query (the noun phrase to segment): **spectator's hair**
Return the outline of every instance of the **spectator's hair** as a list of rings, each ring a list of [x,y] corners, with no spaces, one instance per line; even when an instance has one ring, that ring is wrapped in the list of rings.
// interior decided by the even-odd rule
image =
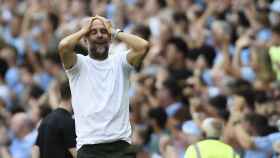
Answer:
[[[237,79],[239,80],[234,80],[233,82],[229,83],[229,87],[232,91],[232,93],[240,96],[244,97],[246,101],[248,107],[253,111],[255,108],[254,104],[255,100],[255,93],[253,89],[253,87],[251,83],[247,81],[242,79]]]
[[[181,96],[181,88],[176,81],[176,80],[171,77],[172,78],[169,78],[163,82],[163,87],[164,87],[168,90],[170,94],[174,99],[182,97]]]
[[[155,120],[157,125],[162,129],[164,129],[166,125],[167,119],[167,115],[165,109],[160,107],[156,107],[158,108],[153,108],[149,110],[148,114],[149,118],[153,120],[153,119]]]
[[[189,21],[188,20],[187,15],[186,17],[185,13],[181,12],[175,12],[172,14],[172,18],[174,22],[178,24],[179,23],[184,22],[182,23],[188,24]]]
[[[69,83],[68,81],[65,81],[61,83],[59,87],[60,87],[60,95],[62,100],[70,100],[71,98],[71,92],[70,88]]]
[[[59,25],[59,17],[55,14],[51,12],[49,12],[47,18],[47,19],[51,24],[54,32],[58,27]]]
[[[21,70],[22,69],[24,69],[29,73],[33,74],[35,71],[31,64],[28,64],[27,62],[20,65]]]
[[[225,120],[229,120],[228,119],[230,115],[230,114],[227,108],[227,97],[223,95],[217,95],[219,96],[211,97],[209,100],[209,105],[213,107],[217,110],[219,116]]]
[[[54,64],[62,66],[61,65],[61,61],[59,55],[59,53],[54,52],[50,52],[46,54],[48,55],[45,56],[45,59],[49,60]]]
[[[185,122],[184,121],[192,119],[191,118],[191,116],[189,107],[183,106],[185,107],[182,107],[176,111],[173,117],[181,123]]]
[[[266,117],[256,113],[250,113],[246,115],[245,114],[244,120],[249,122],[249,123],[254,129],[256,133],[260,136],[264,136],[268,134],[269,134],[271,128],[268,123],[268,119]]]
[[[266,91],[262,90],[258,90],[260,91],[255,91],[255,102],[257,103],[261,103],[259,104],[265,103],[271,99],[273,99],[269,97]]]
[[[225,33],[229,35],[232,35],[232,29],[229,23],[225,21],[221,20],[218,20],[213,22],[211,27],[218,27],[222,29],[223,33]]]
[[[227,107],[227,97],[223,95],[218,95],[214,97],[211,97],[209,100],[209,104],[213,107],[218,110],[221,109],[226,109]]]
[[[11,114],[14,115],[18,113],[25,112],[25,110],[22,105],[18,104],[17,104],[13,106],[12,106],[10,110]]]
[[[188,47],[186,43],[182,38],[178,37],[172,37],[167,40],[167,44],[169,44],[174,45],[177,50],[185,56],[183,57],[186,57],[188,53]]]
[[[3,80],[5,76],[8,69],[8,65],[6,61],[4,59],[0,58],[0,80],[2,78]]]
[[[272,29],[272,32],[280,36],[280,24],[279,24],[275,26],[272,26],[271,31]]]
[[[139,24],[135,26],[132,31],[133,33],[134,34],[135,34],[145,39],[145,40],[149,40],[151,35],[151,33],[150,28],[145,25],[141,24]]]
[[[44,93],[44,90],[39,86],[35,84],[31,86],[29,94],[30,96],[31,97],[35,99],[39,99]]]
[[[165,8],[167,4],[166,5],[166,0],[156,0],[160,8]]]
[[[41,117],[42,119],[46,117],[48,114],[52,112],[52,109],[49,104],[43,104],[39,106],[40,115],[40,119]]]

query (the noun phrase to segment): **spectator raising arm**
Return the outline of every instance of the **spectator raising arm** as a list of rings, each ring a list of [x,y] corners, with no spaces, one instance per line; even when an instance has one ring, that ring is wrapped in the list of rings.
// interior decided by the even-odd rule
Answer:
[[[235,130],[236,137],[239,143],[242,147],[242,148],[247,150],[251,149],[255,147],[254,144],[253,140],[249,134],[240,124],[236,124],[235,127],[234,131]]]

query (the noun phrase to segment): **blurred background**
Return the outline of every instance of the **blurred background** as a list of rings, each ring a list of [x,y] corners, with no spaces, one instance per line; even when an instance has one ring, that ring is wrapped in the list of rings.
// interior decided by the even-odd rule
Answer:
[[[31,148],[36,139],[38,125],[45,116],[59,105],[59,86],[66,79],[64,71],[59,58],[57,46],[60,39],[80,29],[81,21],[84,17],[98,15],[103,16],[111,20],[114,27],[140,36],[150,41],[152,45],[141,67],[137,68],[131,78],[132,83],[130,91],[131,121],[133,128],[132,142],[138,150],[137,158],[182,158],[188,146],[198,141],[214,137],[230,145],[244,158],[262,158],[277,157],[280,152],[280,93],[280,0],[0,0],[0,158],[30,158]],[[110,53],[118,53],[128,48],[123,44],[115,40],[111,46]],[[77,53],[87,54],[87,50],[82,43],[75,48]]]

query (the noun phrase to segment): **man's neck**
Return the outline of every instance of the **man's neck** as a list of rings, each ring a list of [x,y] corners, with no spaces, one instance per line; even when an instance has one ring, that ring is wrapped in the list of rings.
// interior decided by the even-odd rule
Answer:
[[[59,104],[59,108],[60,108],[64,109],[70,113],[72,112],[71,106],[69,102],[67,101],[61,101],[60,106]]]
[[[101,61],[105,60],[108,56],[108,53],[107,53],[100,55],[99,55],[95,53],[90,53],[89,56],[93,59]]]

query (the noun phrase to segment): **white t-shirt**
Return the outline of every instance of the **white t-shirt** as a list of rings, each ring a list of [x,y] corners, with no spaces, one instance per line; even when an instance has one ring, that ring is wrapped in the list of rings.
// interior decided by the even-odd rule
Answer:
[[[131,141],[131,127],[129,119],[129,99],[128,92],[130,84],[129,79],[129,75],[134,68],[128,63],[126,58],[128,51],[124,53],[116,53],[110,56],[106,59],[102,61],[95,60],[89,57],[90,56],[77,55],[77,62],[71,69],[65,70],[69,80],[72,96],[72,104],[74,113],[77,138],[77,148],[79,149],[82,145],[89,144],[94,144],[112,142],[118,140],[124,140],[130,143]]]

